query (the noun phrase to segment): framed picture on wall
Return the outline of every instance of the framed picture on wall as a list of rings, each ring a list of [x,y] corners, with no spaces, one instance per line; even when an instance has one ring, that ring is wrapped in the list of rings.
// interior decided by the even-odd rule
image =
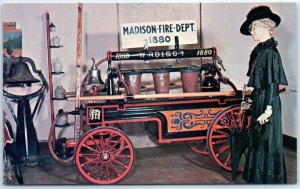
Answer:
[[[22,53],[22,35],[21,24],[16,22],[3,22],[3,78],[5,79],[9,76],[10,72],[11,63],[9,60],[10,56],[19,57]]]
[[[11,48],[13,51],[13,55],[16,57],[21,55],[22,49],[22,35],[21,24],[16,22],[3,22],[3,55],[7,57],[9,56],[6,51],[7,48]]]

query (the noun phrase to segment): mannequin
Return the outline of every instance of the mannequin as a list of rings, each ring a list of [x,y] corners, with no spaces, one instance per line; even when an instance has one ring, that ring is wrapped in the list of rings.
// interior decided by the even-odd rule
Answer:
[[[269,27],[263,22],[263,19],[261,20],[257,20],[252,23],[249,28],[249,32],[250,32],[254,40],[260,42],[258,43],[263,43],[270,39],[271,39],[271,35],[270,31],[271,31]],[[267,107],[264,113],[259,116],[257,120],[262,125],[269,121],[269,119],[272,114],[272,107],[271,105],[267,105]],[[264,19],[265,22],[271,22],[270,20],[266,19]],[[275,26],[274,24],[272,28]]]
[[[254,88],[252,95],[253,100],[251,117],[252,119],[249,131],[249,146],[243,176],[247,183],[287,183],[287,179],[282,140],[281,106],[279,93],[284,90],[288,83],[285,74],[277,47],[277,43],[272,36],[276,28],[279,24],[281,20],[279,16],[273,13],[269,7],[265,6],[261,6],[251,9],[247,16],[247,20],[242,25],[240,29],[241,33],[245,35],[252,35],[253,39],[259,43],[253,50],[250,56],[248,75],[249,77],[248,86]]]

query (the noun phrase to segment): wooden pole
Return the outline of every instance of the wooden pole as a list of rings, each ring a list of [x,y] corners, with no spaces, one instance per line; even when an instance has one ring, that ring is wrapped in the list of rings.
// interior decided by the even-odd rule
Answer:
[[[82,13],[83,5],[82,3],[78,3],[78,13],[77,32],[77,42],[76,61],[76,86],[75,95],[77,98],[80,97],[81,85],[81,73],[82,55]],[[74,136],[76,142],[77,141],[78,141],[80,137],[80,129],[81,131],[80,122],[80,115],[75,115]],[[80,101],[76,100],[75,103],[75,109],[78,109],[79,111],[80,105]]]
[[[107,95],[103,96],[95,96],[79,97],[71,97],[67,98],[67,100],[72,101],[98,101],[113,100],[120,100],[125,99],[125,95]]]
[[[49,85],[49,89],[50,105],[50,109],[51,125],[52,125],[55,119],[54,109],[53,92],[52,72],[51,54],[50,43],[50,32],[49,28],[50,24],[50,18],[49,13],[46,13],[46,27],[47,43],[48,61],[48,65]],[[54,130],[52,135],[53,139],[53,146],[55,149],[55,140],[56,136],[55,134],[55,130]]]
[[[153,99],[164,98],[178,98],[195,97],[201,97],[218,96],[234,96],[235,94],[235,92],[233,91],[227,91],[225,92],[214,92],[192,93],[176,93],[158,94],[142,94],[134,95],[133,98],[136,99],[150,99],[155,98]]]
[[[67,98],[67,100],[72,101],[76,100],[79,101],[96,101],[115,100],[120,100],[129,98],[138,99],[151,99],[170,98],[180,98],[199,97],[208,97],[215,96],[213,97],[222,96],[235,96],[235,91],[222,91],[220,92],[206,92],[186,93],[177,93],[157,94],[139,94],[131,96],[121,95],[114,95],[110,96],[110,95],[101,96],[97,96],[77,97],[73,97]],[[252,91],[248,91],[247,90],[246,95],[250,95]]]

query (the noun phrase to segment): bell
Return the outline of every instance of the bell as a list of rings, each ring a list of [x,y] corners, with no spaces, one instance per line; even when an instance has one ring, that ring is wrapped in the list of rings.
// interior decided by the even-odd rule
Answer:
[[[92,57],[93,63],[93,64],[91,68],[92,69],[88,71],[88,79],[86,84],[84,85],[104,85],[105,83],[103,82],[101,78],[101,74],[100,70],[97,69],[95,63],[95,61]]]
[[[33,77],[27,64],[21,61],[17,62],[19,63],[15,63],[12,65],[11,72],[11,73],[9,77],[5,82],[5,84],[10,84],[14,85],[19,84],[26,84],[30,86],[32,83],[36,83],[41,81]]]

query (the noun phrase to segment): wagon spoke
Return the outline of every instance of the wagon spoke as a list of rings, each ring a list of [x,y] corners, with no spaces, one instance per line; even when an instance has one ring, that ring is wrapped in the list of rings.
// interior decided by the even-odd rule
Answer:
[[[225,132],[220,130],[216,130],[213,132],[220,134],[228,136],[228,133]]]
[[[126,167],[128,166],[123,163],[115,159],[113,159],[111,160],[118,164],[126,168],[128,168]]]
[[[120,148],[111,152],[112,153],[120,152],[123,151],[123,150],[128,148],[128,146],[126,146],[121,148]]]
[[[79,153],[79,157],[84,158],[84,160],[89,161],[93,160],[89,157],[87,156],[80,156],[80,155]]]
[[[228,149],[229,149],[229,147],[231,146],[228,145],[220,147],[217,151],[217,156],[218,156]]]
[[[80,153],[79,155],[80,157],[84,157],[85,159],[85,156],[94,156],[98,156],[98,154],[93,153],[95,154],[90,154]],[[89,157],[87,157],[87,158],[88,158]]]
[[[104,141],[103,135],[100,136],[99,144],[102,150],[106,149],[105,148],[103,143]]]
[[[99,179],[97,180],[100,180],[103,169],[104,163],[101,163],[99,170],[98,177]]]
[[[213,145],[223,143],[228,142],[228,140],[220,140],[212,142]]]
[[[116,149],[116,147],[119,143],[121,147],[123,145],[121,145],[123,142],[123,140],[119,140],[114,142],[116,143],[107,150],[110,152],[115,149]]]
[[[221,127],[231,129],[232,127],[232,125],[228,125],[230,124],[226,121],[222,120],[221,123],[225,125]]]
[[[100,151],[102,151],[101,147],[95,142],[97,141],[95,141],[93,136],[90,136],[90,137],[96,146],[96,148]]]
[[[129,158],[131,157],[126,154],[121,154],[123,155],[117,154],[116,155],[112,155],[112,158]]]
[[[120,174],[110,160],[109,162],[108,160],[108,164],[116,175],[119,176],[120,176]]]
[[[90,175],[95,168],[99,165],[99,162],[98,162],[88,171],[86,171],[88,172],[86,173]]]
[[[92,159],[88,161],[81,164],[81,166],[85,166],[86,164],[90,164],[94,162],[100,158],[94,158],[96,159]]]
[[[228,154],[230,155],[228,155],[224,164],[227,165],[228,165],[228,163],[231,158],[231,153]]]
[[[218,135],[212,136],[212,141],[216,141],[216,139],[221,139],[228,138],[228,134],[226,135]]]
[[[226,128],[231,131],[232,131],[232,127],[228,126],[227,126],[223,128]]]
[[[107,149],[111,146],[108,144],[110,144],[113,134],[109,135],[109,137],[106,144],[107,144],[105,150],[109,150]]]
[[[105,163],[106,174],[107,176],[107,180],[110,180],[110,175],[109,168],[107,163]]]
[[[85,144],[82,145],[82,146],[94,152],[98,153],[100,152],[94,149],[89,146],[88,146]]]

